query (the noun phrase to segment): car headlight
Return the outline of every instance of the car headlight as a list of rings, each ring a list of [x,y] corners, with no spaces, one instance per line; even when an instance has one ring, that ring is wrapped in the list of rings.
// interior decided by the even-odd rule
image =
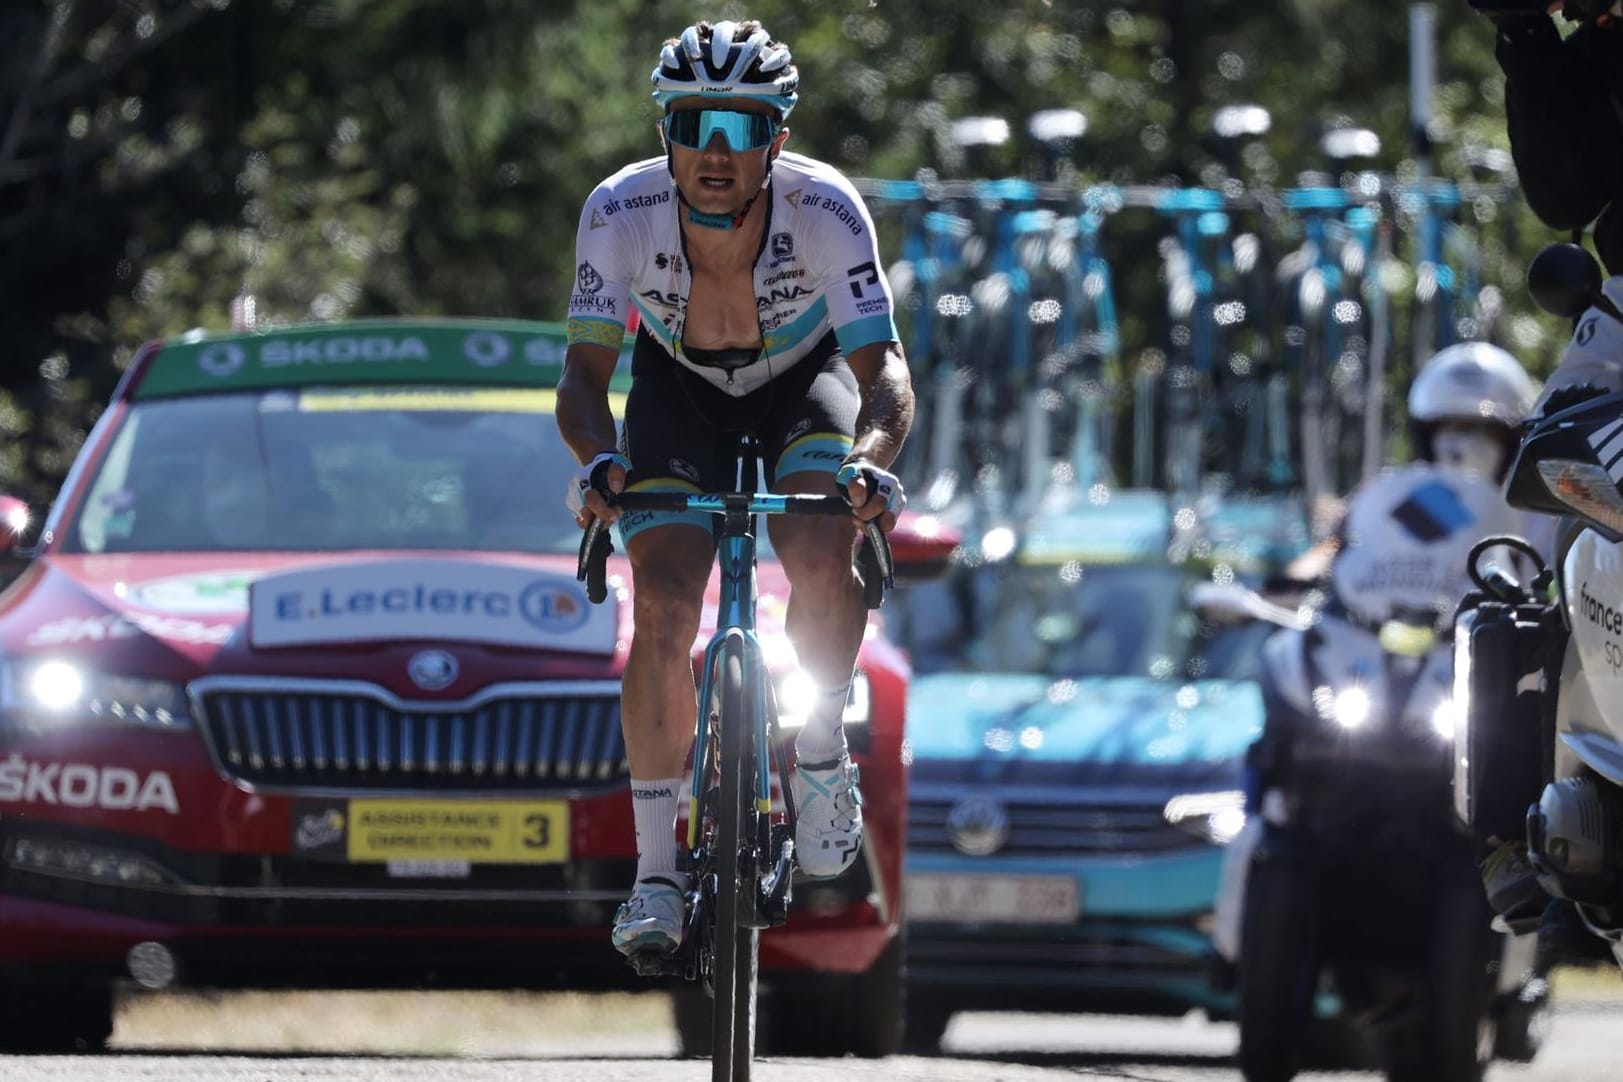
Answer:
[[[1446,698],[1438,704],[1431,717],[1431,728],[1438,737],[1447,742],[1451,742],[1463,719],[1462,703],[1452,698]]]
[[[803,726],[819,692],[818,686],[809,673],[797,668],[786,673],[777,680],[776,693],[779,726],[784,731],[797,730]],[[853,674],[850,693],[841,719],[845,725],[862,724],[868,722],[871,711],[871,693],[868,679],[864,673],[858,671]]]
[[[61,659],[46,659],[37,661],[9,663],[0,675],[0,713],[9,723],[35,729],[47,729],[89,723],[122,724],[164,729],[190,727],[192,721],[184,687],[176,682],[100,673]]]
[[[1338,725],[1345,729],[1352,730],[1361,727],[1368,719],[1370,712],[1370,700],[1367,692],[1362,688],[1356,686],[1339,691],[1334,698],[1331,714]]]
[[[1168,801],[1164,809],[1164,816],[1170,824],[1216,845],[1226,845],[1238,835],[1245,825],[1244,792],[1236,790],[1175,796]]]

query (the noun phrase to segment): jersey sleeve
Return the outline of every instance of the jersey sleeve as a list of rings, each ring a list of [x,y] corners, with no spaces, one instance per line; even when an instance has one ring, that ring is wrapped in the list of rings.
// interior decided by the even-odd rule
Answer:
[[[847,355],[860,347],[877,342],[901,341],[894,320],[894,303],[891,288],[881,264],[873,222],[860,195],[849,184],[831,185],[820,198],[827,215],[822,221],[818,247],[819,275],[830,321],[842,352]]]
[[[606,181],[594,190],[582,210],[577,231],[575,278],[571,291],[567,323],[567,340],[570,345],[582,342],[619,349],[627,329],[633,245],[625,227],[626,215],[611,216],[604,214],[604,206],[613,200],[613,190]]]

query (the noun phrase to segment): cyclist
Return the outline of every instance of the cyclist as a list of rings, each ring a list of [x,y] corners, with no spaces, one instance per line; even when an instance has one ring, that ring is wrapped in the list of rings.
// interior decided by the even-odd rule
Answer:
[[[892,526],[906,499],[890,468],[912,422],[913,396],[869,213],[848,180],[827,164],[784,151],[799,80],[789,49],[754,21],[698,22],[665,43],[652,77],[664,155],[629,165],[598,185],[582,209],[557,421],[582,468],[569,480],[568,504],[582,526],[595,517],[618,524],[633,569],[635,633],[623,681],[622,710],[638,848],[637,883],[616,916],[611,940],[622,953],[674,949],[682,938],[686,876],[676,868],[675,817],[697,709],[691,658],[715,547],[710,516],[620,515],[600,490],[729,490],[737,432],[750,430],[760,438],[768,482],[779,493],[847,493],[856,518]],[[796,742],[797,857],[804,875],[834,877],[853,864],[862,840],[861,800],[841,721],[866,620],[862,588],[851,566],[855,531],[850,520],[786,517],[770,522],[770,539],[792,585],[786,626],[800,661],[820,690]],[[607,392],[631,310],[639,315],[623,429],[617,438]]]

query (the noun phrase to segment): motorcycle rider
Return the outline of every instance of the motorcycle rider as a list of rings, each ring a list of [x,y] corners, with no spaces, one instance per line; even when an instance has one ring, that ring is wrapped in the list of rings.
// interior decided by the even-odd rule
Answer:
[[[1422,368],[1410,388],[1407,400],[1414,458],[1463,475],[1501,482],[1512,460],[1522,424],[1535,400],[1535,386],[1518,360],[1506,350],[1486,342],[1462,342],[1439,351]],[[1219,961],[1220,980],[1226,984],[1241,951],[1240,934],[1246,881],[1253,853],[1262,835],[1263,794],[1260,768],[1248,764],[1246,789],[1247,825],[1226,849],[1216,908],[1213,938]],[[1343,542],[1344,521],[1336,536],[1293,563],[1291,575],[1328,582],[1330,565]],[[1540,551],[1548,551],[1545,537],[1528,538]],[[1532,534],[1546,533],[1540,523],[1528,522]]]

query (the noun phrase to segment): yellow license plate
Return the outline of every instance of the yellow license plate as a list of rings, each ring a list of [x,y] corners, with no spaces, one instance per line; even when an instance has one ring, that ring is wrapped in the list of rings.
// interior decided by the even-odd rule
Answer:
[[[359,799],[348,802],[347,858],[355,863],[407,860],[453,860],[477,863],[562,863],[569,858],[569,807],[566,801],[431,801],[400,799]]]

